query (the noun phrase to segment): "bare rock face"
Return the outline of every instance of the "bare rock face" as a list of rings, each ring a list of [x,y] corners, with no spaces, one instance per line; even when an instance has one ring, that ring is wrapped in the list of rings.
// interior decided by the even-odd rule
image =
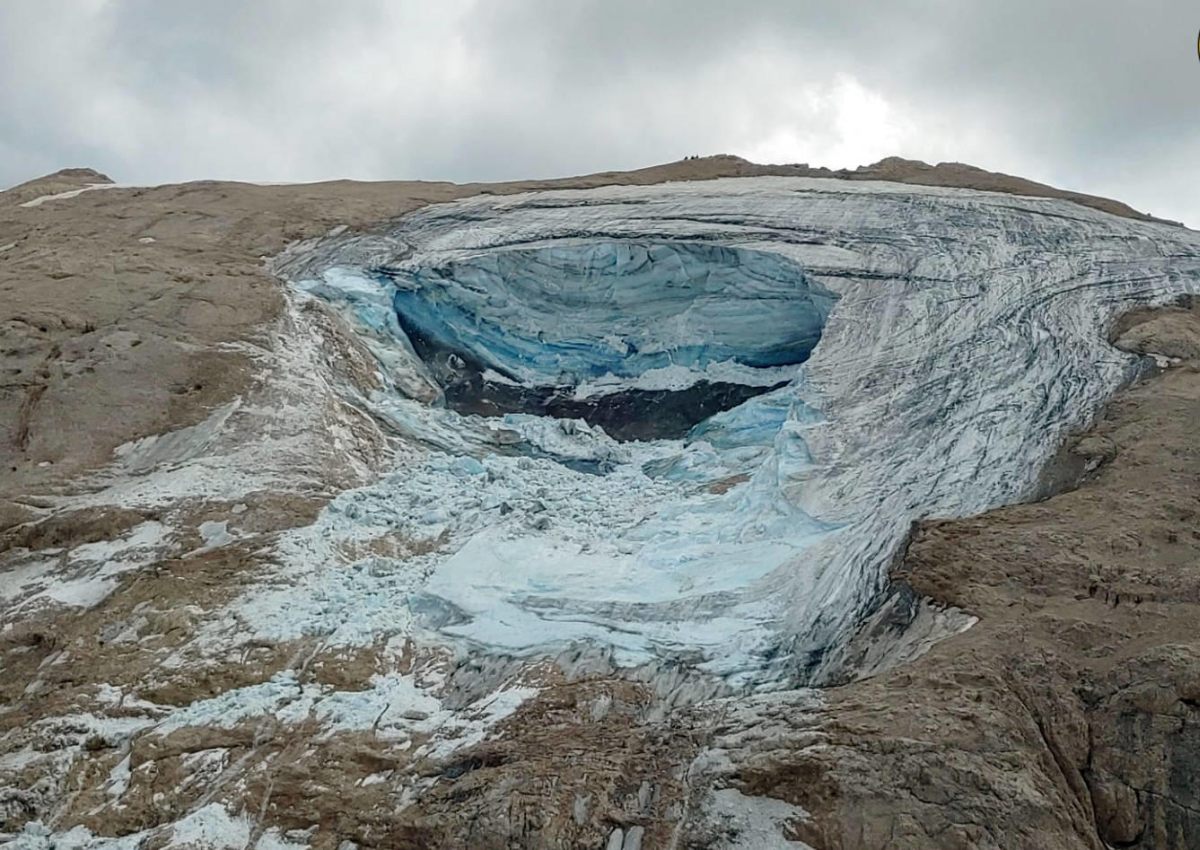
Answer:
[[[1196,417],[1200,412],[1200,312],[1189,298],[1200,264],[1196,235],[1110,202],[964,166],[892,159],[848,173],[714,157],[626,173],[509,185],[386,184],[118,186],[90,169],[67,169],[0,194],[0,794],[0,842],[24,848],[303,847],[864,848],[1187,848],[1200,846],[1200,675]],[[824,311],[821,342],[760,318],[750,370],[805,366],[801,407],[771,407],[780,387],[763,379],[716,426],[695,425],[693,443],[730,441],[699,458],[617,441],[584,423],[552,427],[521,415],[499,428],[443,406],[481,322],[444,322],[419,295],[421,274],[460,265],[439,296],[520,329],[495,251],[531,251],[538,264],[575,263],[578,243],[602,239],[636,247],[585,251],[588,275],[614,257],[658,280],[648,257],[685,270],[671,285],[721,288],[723,276],[751,274],[783,311],[778,264],[735,252],[774,252],[800,264]],[[510,575],[462,572],[479,516],[531,539],[567,539],[586,513],[562,494],[585,494],[613,524],[642,522],[679,494],[706,504],[797,500],[819,517],[883,481],[878,516],[851,566],[847,594],[793,599],[795,562],[748,596],[735,587],[681,600],[609,598],[628,576],[613,569],[585,600],[538,585],[483,631],[470,594],[505,587]],[[662,316],[620,339],[627,374],[579,377],[578,347],[557,347],[555,366],[485,350],[470,379],[495,381],[488,404],[525,380],[561,407],[599,409],[608,377],[633,382],[619,415],[644,403]],[[862,472],[850,465],[856,445],[952,421],[955,440],[904,442]],[[326,271],[349,258],[414,296],[381,302]],[[807,459],[786,439],[746,443],[745,398],[806,439]],[[999,390],[978,392],[954,374],[1010,362],[1028,339],[1036,353]],[[792,635],[764,654],[720,633],[756,603],[755,633]],[[532,610],[548,626],[545,641],[504,647],[510,615]],[[614,638],[561,642],[550,627],[610,622]],[[429,331],[439,346],[403,348],[384,320],[395,309],[405,332]],[[1017,417],[1004,406],[1045,374],[1043,404]],[[797,181],[736,180],[654,189],[592,189],[774,174]],[[927,451],[945,480],[896,477]],[[577,304],[528,338],[552,346]],[[739,538],[748,564],[767,512]],[[692,345],[687,366],[707,370],[711,352]],[[688,313],[704,317],[708,302],[684,293]],[[680,358],[655,393],[675,393]],[[1031,196],[1001,204],[979,190]],[[745,362],[720,379],[747,382]],[[824,634],[821,652],[796,636]],[[688,405],[709,391],[693,381]]]

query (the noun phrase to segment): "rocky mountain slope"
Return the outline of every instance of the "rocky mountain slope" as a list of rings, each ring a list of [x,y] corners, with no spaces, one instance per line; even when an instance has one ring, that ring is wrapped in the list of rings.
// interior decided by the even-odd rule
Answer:
[[[1193,721],[1198,669],[1192,634],[1194,458],[1187,431],[1196,402],[1200,318],[1185,298],[1200,289],[1200,236],[1120,206],[977,170],[891,160],[848,174],[716,157],[622,174],[496,186],[407,183],[116,187],[98,173],[73,169],[0,193],[0,292],[4,292],[3,482],[0,486],[0,831],[21,847],[1190,847],[1198,844]]]

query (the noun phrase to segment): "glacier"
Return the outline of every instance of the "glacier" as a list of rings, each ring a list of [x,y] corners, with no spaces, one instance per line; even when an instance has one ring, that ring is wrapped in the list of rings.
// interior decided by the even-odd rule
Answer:
[[[446,347],[480,360],[498,373],[523,384],[576,385],[584,378],[632,377],[674,366],[697,369],[731,361],[756,368],[801,363],[815,346],[833,300],[832,293],[808,283],[802,270],[779,255],[694,242],[605,241],[576,241],[539,248],[491,252],[448,261],[436,267],[403,265],[380,272],[394,281],[396,312],[407,334],[436,340]]]
[[[1107,330],[1118,312],[1200,291],[1200,235],[1180,227],[1120,218],[1063,201],[945,188],[804,178],[765,177],[480,197],[427,207],[367,233],[342,231],[293,247],[272,264],[302,298],[319,298],[343,316],[376,356],[386,388],[369,399],[370,410],[399,440],[395,468],[332,501],[314,525],[284,536],[280,579],[237,602],[240,617],[274,639],[319,632],[334,642],[363,643],[396,635],[518,658],[552,657],[571,645],[604,654],[619,667],[675,664],[741,688],[817,682],[887,585],[886,568],[915,519],[972,514],[1036,495],[1042,469],[1067,433],[1086,424],[1115,390],[1149,366],[1107,344]],[[361,555],[359,543],[396,533],[409,542],[405,553]]]

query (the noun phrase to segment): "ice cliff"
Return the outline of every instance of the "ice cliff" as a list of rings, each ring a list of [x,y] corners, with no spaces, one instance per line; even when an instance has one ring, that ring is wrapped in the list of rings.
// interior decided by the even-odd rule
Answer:
[[[830,656],[878,600],[892,556],[918,517],[969,515],[1035,494],[1040,472],[1066,432],[1086,424],[1110,394],[1147,364],[1108,345],[1107,327],[1120,310],[1200,291],[1200,235],[1186,229],[1121,218],[1056,200],[897,184],[773,177],[493,196],[428,207],[370,233],[340,233],[290,249],[274,266],[305,297],[321,298],[341,313],[375,353],[389,389],[370,399],[371,411],[401,439],[395,467],[370,486],[341,494],[313,525],[284,540],[280,580],[241,599],[238,615],[272,639],[319,633],[349,645],[399,635],[524,657],[583,647],[622,666],[669,664],[706,672],[736,687],[818,681]],[[410,541],[406,553],[367,554],[353,545],[386,531]]]

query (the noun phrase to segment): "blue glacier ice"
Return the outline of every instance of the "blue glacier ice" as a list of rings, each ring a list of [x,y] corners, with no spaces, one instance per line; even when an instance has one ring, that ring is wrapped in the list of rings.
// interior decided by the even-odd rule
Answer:
[[[504,376],[527,385],[573,385],[608,375],[631,378],[668,367],[682,367],[698,375],[714,365],[732,362],[750,367],[771,367],[802,363],[815,346],[836,296],[808,279],[801,268],[778,254],[697,242],[605,241],[568,242],[547,247],[492,252],[465,257],[434,267],[401,268],[377,273],[392,282],[397,316],[408,335],[418,334],[472,357]]]

